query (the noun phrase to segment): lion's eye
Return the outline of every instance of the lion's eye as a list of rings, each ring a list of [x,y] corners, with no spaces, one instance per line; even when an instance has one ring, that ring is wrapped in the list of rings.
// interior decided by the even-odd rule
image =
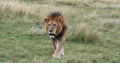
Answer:
[[[47,25],[50,26],[50,24]]]
[[[53,26],[56,26],[56,24],[53,24]]]

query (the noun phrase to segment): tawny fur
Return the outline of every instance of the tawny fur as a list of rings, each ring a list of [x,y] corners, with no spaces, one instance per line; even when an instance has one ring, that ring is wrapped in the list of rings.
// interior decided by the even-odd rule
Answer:
[[[51,13],[50,16],[49,14],[45,20],[45,25],[47,33],[48,33],[48,27],[49,29],[48,23],[51,22],[56,22],[58,25],[56,33],[55,38],[51,38],[53,43],[53,46],[55,50],[54,51],[53,57],[58,58],[60,58],[61,55],[64,55],[64,46],[66,39],[66,37],[68,29],[67,22],[65,18],[65,17],[62,16],[60,12],[53,12],[55,13]]]

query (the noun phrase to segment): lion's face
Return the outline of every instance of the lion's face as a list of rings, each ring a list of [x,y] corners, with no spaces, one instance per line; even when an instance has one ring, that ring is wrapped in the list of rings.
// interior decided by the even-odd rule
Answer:
[[[56,35],[60,33],[61,29],[62,31],[61,21],[60,21],[57,19],[45,19],[45,23],[46,29],[48,33],[50,38],[55,38]]]
[[[55,38],[56,33],[57,35],[58,24],[56,22],[52,21],[48,22],[48,31],[50,38]]]

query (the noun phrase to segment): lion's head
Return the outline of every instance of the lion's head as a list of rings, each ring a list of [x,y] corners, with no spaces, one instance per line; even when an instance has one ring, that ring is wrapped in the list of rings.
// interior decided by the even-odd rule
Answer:
[[[55,38],[55,36],[59,34],[62,30],[63,26],[63,18],[59,12],[55,12],[57,13],[53,13],[48,16],[45,20],[45,24],[46,30],[50,37],[51,38]]]

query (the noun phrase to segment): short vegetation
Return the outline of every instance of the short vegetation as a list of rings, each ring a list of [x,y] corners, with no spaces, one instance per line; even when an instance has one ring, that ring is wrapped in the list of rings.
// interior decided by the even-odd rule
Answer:
[[[120,63],[120,1],[118,0],[0,0],[0,63]],[[67,38],[67,42],[65,44],[65,56],[59,59],[56,59],[52,58],[53,48],[52,43],[50,39],[46,33],[44,25],[44,19],[50,12],[54,12],[55,11],[59,11],[66,17],[69,24],[69,29]]]

